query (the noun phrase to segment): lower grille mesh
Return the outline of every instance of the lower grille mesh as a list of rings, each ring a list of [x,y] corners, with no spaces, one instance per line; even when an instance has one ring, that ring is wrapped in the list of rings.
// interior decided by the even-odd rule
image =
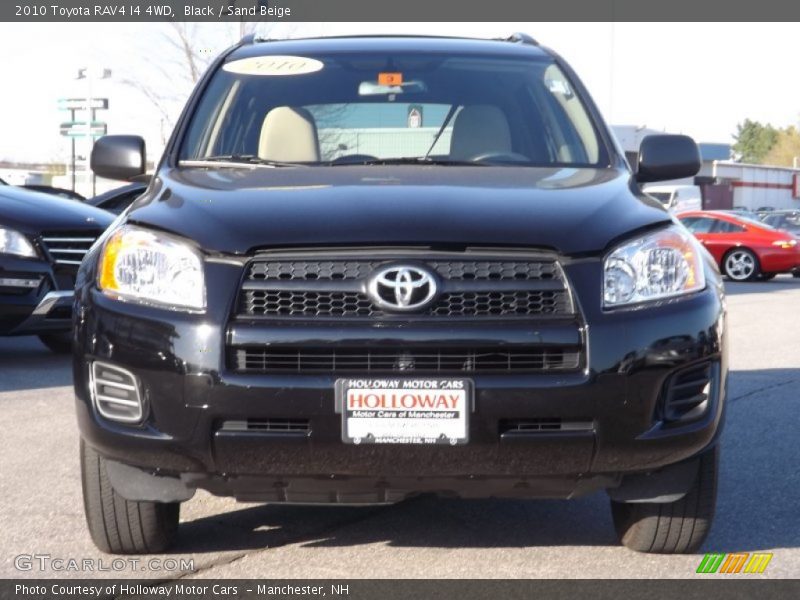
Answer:
[[[306,432],[310,431],[310,424],[308,419],[288,418],[251,418],[244,420],[232,420],[223,422],[220,428],[221,431],[250,432],[279,433]]]
[[[239,373],[311,373],[376,372],[440,373],[444,372],[463,373],[490,373],[558,371],[579,369],[580,364],[580,353],[578,349],[550,348],[523,348],[499,351],[495,348],[491,349],[405,349],[399,350],[335,348],[327,349],[267,347],[263,348],[236,348],[232,355],[233,368]]]
[[[385,317],[385,312],[374,306],[366,294],[355,292],[308,292],[281,290],[246,290],[242,296],[243,304],[240,312],[246,315],[280,317]],[[568,297],[565,291],[524,291],[502,292],[485,292],[445,293],[427,312],[417,316],[456,317],[504,317],[566,314],[568,305]]]

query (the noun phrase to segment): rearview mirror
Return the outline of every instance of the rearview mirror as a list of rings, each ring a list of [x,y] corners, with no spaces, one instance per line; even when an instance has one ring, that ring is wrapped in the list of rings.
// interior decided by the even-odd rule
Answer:
[[[368,81],[364,81],[359,84],[358,93],[361,96],[370,96],[381,95],[400,94],[421,93],[427,91],[427,87],[425,83],[421,81],[409,81],[395,85],[384,85],[377,82]]]
[[[678,135],[656,134],[647,136],[642,140],[639,151],[636,178],[640,183],[680,179],[694,176],[699,171],[701,164],[699,150],[693,139],[684,135]]]
[[[144,174],[146,169],[146,153],[144,140],[141,136],[125,135],[106,135],[96,141],[92,149],[90,161],[91,167],[95,174],[104,178],[127,181]]]

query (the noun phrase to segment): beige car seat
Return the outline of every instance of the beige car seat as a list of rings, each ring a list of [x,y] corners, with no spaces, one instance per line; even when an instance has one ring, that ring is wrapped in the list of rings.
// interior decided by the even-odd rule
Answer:
[[[283,162],[314,162],[319,161],[320,155],[318,135],[316,125],[312,115],[305,109],[286,106],[274,107],[268,112],[264,119],[259,140],[258,155],[261,159]]]
[[[468,160],[476,156],[487,153],[507,153],[512,152],[512,147],[510,131],[506,117],[498,107],[489,105],[473,105],[462,108],[456,116],[453,126],[451,141],[450,158],[454,160]]]

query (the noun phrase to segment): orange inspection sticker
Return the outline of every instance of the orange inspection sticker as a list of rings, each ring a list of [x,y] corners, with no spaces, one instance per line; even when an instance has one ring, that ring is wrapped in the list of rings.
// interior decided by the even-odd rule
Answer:
[[[402,73],[398,72],[382,72],[378,74],[378,84],[386,86],[395,86],[402,85],[403,81],[403,77]]]

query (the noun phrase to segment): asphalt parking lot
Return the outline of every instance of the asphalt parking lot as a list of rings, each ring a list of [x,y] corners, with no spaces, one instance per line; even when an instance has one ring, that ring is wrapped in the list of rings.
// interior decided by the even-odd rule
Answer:
[[[312,508],[240,504],[201,493],[182,507],[182,541],[167,558],[194,560],[194,572],[171,570],[128,565],[120,572],[81,573],[39,568],[41,558],[33,560],[31,571],[17,570],[20,554],[81,559],[103,557],[93,546],[84,526],[69,359],[50,354],[35,338],[0,338],[0,413],[4,424],[0,469],[0,577],[72,577],[91,576],[158,577],[291,577],[338,578],[405,577],[428,578],[693,577],[701,556],[648,556],[617,546],[604,494],[572,501],[463,501],[420,498],[387,508]],[[723,435],[721,477],[717,516],[705,552],[774,552],[765,577],[800,577],[800,476],[797,440],[800,374],[800,280],[782,275],[771,282],[728,284],[732,354],[727,425]],[[112,558],[104,557],[108,569]]]

